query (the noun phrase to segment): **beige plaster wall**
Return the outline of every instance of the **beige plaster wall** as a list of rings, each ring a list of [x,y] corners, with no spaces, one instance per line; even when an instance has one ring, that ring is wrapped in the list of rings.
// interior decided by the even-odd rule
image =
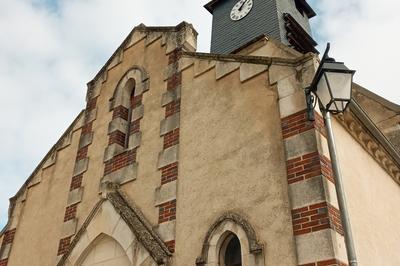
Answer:
[[[382,265],[393,266],[400,265],[400,258],[399,254],[400,246],[400,212],[398,211],[400,204],[400,187],[374,160],[345,130],[345,129],[334,120],[334,131],[336,138],[337,146],[339,153],[340,164],[342,168],[345,190],[347,198],[357,255],[359,260],[359,265],[368,266]]]
[[[38,174],[42,174],[40,183],[28,189],[26,196],[25,205],[21,214],[17,228],[10,255],[9,266],[32,265],[53,265],[56,259],[58,244],[63,223],[65,208],[69,191],[69,187],[75,160],[80,134],[80,130],[73,132],[71,144],[62,150],[58,151],[56,163]]]
[[[198,77],[192,82],[194,69],[191,67],[183,72],[183,82],[181,112],[181,132],[177,205],[176,265],[194,265],[196,259],[201,253],[202,244],[208,230],[215,221],[227,211],[235,212],[245,217],[254,228],[259,239],[264,246],[265,265],[296,265],[295,252],[287,189],[286,173],[276,93],[267,87],[267,73],[265,72],[244,83],[240,83],[238,70],[217,81],[215,79],[215,68]]]

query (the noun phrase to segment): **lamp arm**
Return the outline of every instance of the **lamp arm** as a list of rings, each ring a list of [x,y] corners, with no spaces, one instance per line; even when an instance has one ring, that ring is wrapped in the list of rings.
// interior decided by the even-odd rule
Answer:
[[[328,55],[328,54],[330,50],[330,43],[328,42],[324,53],[321,60],[318,68],[314,76],[314,78],[309,88],[311,91],[315,91],[315,89],[316,81],[321,71],[322,67],[324,63],[327,59],[331,59]]]

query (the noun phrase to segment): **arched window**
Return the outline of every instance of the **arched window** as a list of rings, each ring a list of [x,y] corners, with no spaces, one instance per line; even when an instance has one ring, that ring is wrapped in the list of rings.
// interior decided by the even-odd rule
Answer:
[[[255,232],[251,225],[243,218],[239,215],[234,213],[227,213],[222,216],[211,226],[206,235],[203,244],[201,255],[196,260],[196,266],[265,266],[263,254],[263,245],[258,242]]]
[[[228,235],[222,245],[220,251],[220,265],[223,266],[242,266],[241,246],[238,237],[234,234],[233,233]]]
[[[128,112],[127,128],[125,136],[125,143],[124,148],[128,148],[129,146],[129,140],[131,132],[132,124],[132,113],[135,106],[135,80],[132,78],[131,78],[127,81],[126,86],[128,91],[130,91],[130,101],[129,105]]]

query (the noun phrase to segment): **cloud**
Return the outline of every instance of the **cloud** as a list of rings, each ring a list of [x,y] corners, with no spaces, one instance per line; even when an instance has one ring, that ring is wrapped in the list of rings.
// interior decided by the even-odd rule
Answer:
[[[340,61],[344,61],[347,66],[356,70],[355,81],[370,90],[400,105],[400,96],[397,78],[400,72],[397,63],[400,59],[400,53],[397,52],[400,39],[399,35],[397,34],[400,23],[400,16],[397,15],[400,8],[400,1],[382,0],[378,2],[370,0],[351,0],[343,1],[321,0],[314,0],[310,2],[317,11],[318,16],[313,22],[313,30],[318,38],[320,43],[319,50],[323,53],[327,41],[331,41],[331,51],[330,55]]]
[[[191,0],[147,1],[115,0],[117,1],[101,0],[0,0],[0,64],[0,118],[2,122],[0,126],[1,135],[0,142],[0,228],[4,225],[7,217],[8,199],[13,196],[43,157],[85,105],[86,83],[91,80],[135,25],[142,23],[149,25],[176,25],[184,20],[194,24],[199,33],[199,51],[207,51],[211,32],[211,15],[202,7],[207,1],[193,3]]]
[[[184,20],[193,23],[199,34],[198,51],[208,52],[211,34],[211,15],[202,7],[208,0],[197,1],[189,0],[155,0],[149,1],[113,0],[0,0],[0,94],[0,118],[2,122],[0,126],[0,226],[5,223],[8,206],[8,198],[14,195],[42,158],[85,105],[86,82],[92,79],[97,72],[134,26],[143,23],[147,25],[176,25]],[[400,53],[396,52],[399,39],[396,28],[400,23],[397,11],[400,7],[400,2],[389,0],[374,1],[370,0],[350,0],[344,1],[314,0],[310,3],[320,13],[313,23],[313,29],[321,45],[319,49],[323,51],[323,45],[328,39],[332,44],[332,56],[344,61],[348,66],[357,70],[356,81],[395,102],[400,103],[400,93],[396,92],[398,69],[395,62],[400,61]]]

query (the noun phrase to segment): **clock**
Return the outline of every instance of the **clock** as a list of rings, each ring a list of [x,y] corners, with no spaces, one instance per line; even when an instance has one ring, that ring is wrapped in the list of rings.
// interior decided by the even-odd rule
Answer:
[[[230,14],[230,18],[235,21],[237,21],[243,18],[247,15],[248,15],[251,10],[253,6],[253,0],[241,0],[237,2],[232,9]]]

